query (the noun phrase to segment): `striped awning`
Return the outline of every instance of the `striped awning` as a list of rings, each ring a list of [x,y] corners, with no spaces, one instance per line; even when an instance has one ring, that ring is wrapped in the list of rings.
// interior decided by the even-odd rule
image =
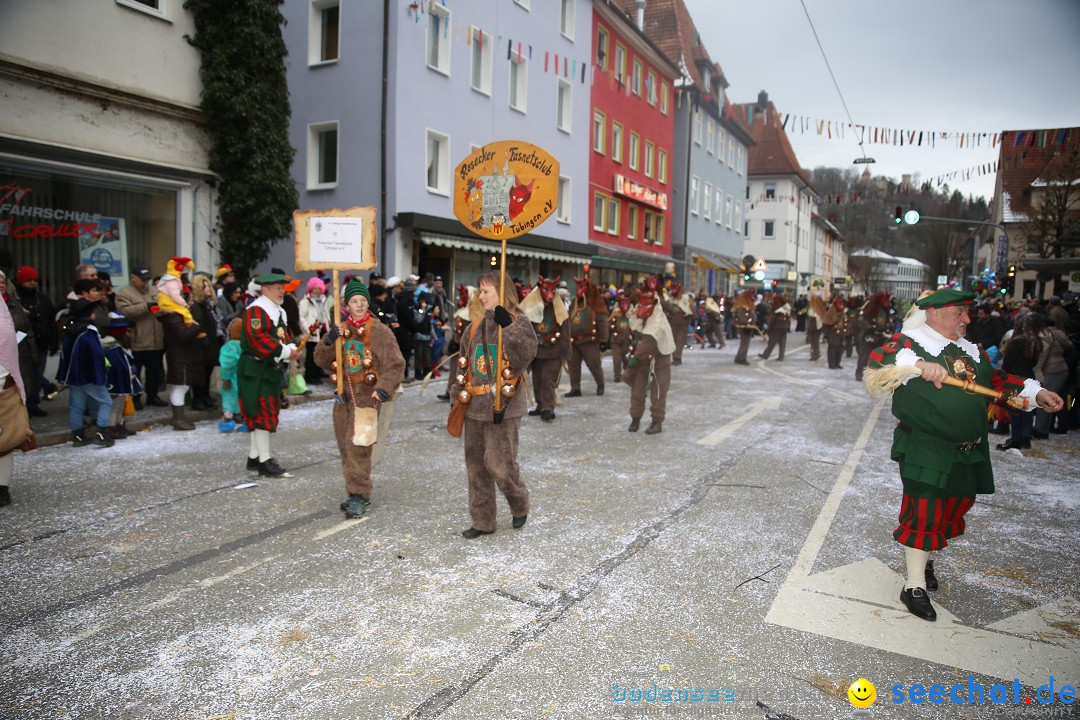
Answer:
[[[464,237],[421,232],[420,239],[425,244],[490,255],[501,253],[501,244],[484,240]],[[511,245],[507,244],[507,253],[514,256],[572,264],[584,265],[591,261],[591,255],[584,254],[576,255],[549,250],[525,246],[519,244]],[[583,251],[587,249],[584,245]]]

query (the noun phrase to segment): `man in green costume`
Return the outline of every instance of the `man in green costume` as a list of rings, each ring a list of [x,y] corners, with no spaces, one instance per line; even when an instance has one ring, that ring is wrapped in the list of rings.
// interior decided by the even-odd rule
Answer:
[[[1001,391],[1012,392],[1027,401],[1027,412],[1037,404],[1052,413],[1063,406],[1062,399],[1033,380],[1015,377],[995,370],[985,352],[964,338],[970,319],[968,309],[977,295],[945,288],[916,301],[917,310],[905,321],[902,331],[870,354],[870,367],[913,366],[920,370],[922,379],[911,377],[893,393],[892,414],[900,421],[894,433],[891,457],[898,462],[904,489],[898,525],[892,536],[905,547],[907,580],[899,598],[913,615],[932,622],[937,617],[926,591],[938,589],[929,553],[946,547],[948,539],[964,534],[964,514],[974,505],[976,495],[995,492],[988,445],[987,398],[941,382],[951,377]]]

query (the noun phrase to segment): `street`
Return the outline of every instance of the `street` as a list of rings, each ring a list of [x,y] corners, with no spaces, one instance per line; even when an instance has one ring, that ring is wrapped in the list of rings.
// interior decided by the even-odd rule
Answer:
[[[758,360],[764,343],[752,341],[749,368],[732,364],[735,348],[685,351],[683,366],[673,367],[667,417],[660,435],[628,432],[629,387],[613,383],[609,357],[604,397],[584,371],[581,398],[563,399],[554,423],[523,419],[519,460],[533,499],[526,527],[515,531],[500,495],[498,532],[470,541],[459,535],[469,524],[462,445],[444,430],[448,405],[435,399],[446,382],[409,386],[395,403],[391,432],[366,517],[346,522],[337,506],[345,497],[327,395],[283,411],[272,454],[295,478],[266,480],[244,471],[248,436],[219,433],[214,421],[182,434],[157,425],[108,449],[55,445],[15,459],[14,504],[0,510],[0,715],[6,718],[173,718],[186,720],[280,718],[783,718],[798,720],[850,717],[848,686],[864,677],[878,688],[870,716],[896,718],[1079,717],[1074,705],[1025,703],[1041,684],[1080,685],[1080,588],[1078,584],[1080,431],[1038,442],[1026,458],[992,450],[998,490],[968,513],[967,533],[935,556],[941,588],[931,595],[940,617],[932,624],[908,614],[898,599],[905,564],[893,536],[900,499],[899,475],[888,454],[894,425],[887,401],[870,397],[854,378],[855,358],[845,358],[840,372],[809,361],[802,334],[791,334],[784,362]],[[895,703],[892,687],[970,682],[1021,684],[1019,705]],[[649,701],[654,687],[720,689],[719,700]]]

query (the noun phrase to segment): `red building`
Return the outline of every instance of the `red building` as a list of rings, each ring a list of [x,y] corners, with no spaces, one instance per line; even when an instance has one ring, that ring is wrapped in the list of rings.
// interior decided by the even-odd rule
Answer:
[[[670,210],[673,189],[672,166],[674,135],[674,85],[680,71],[642,32],[631,17],[626,15],[613,0],[595,0],[593,7],[593,54],[594,76],[591,93],[592,123],[590,137],[590,240],[599,248],[593,263],[602,282],[633,283],[639,274],[661,272],[664,262],[671,257]]]

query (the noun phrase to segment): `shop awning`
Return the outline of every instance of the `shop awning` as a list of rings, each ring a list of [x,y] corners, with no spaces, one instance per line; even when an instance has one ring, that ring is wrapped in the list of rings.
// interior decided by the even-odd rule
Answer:
[[[501,251],[501,244],[479,239],[431,233],[421,231],[420,240],[425,244],[490,255],[498,255]],[[591,255],[573,255],[550,250],[508,244],[507,253],[514,256],[580,265],[588,264],[591,260]]]
[[[591,240],[591,245],[594,253],[592,257],[593,264],[601,267],[608,266],[638,270],[643,272],[656,273],[661,272],[666,263],[671,262],[678,264],[684,264],[684,262],[670,256],[611,245]]]
[[[737,272],[740,268],[735,262],[721,255],[702,251],[694,248],[689,248],[694,263],[698,268],[706,270],[715,270],[725,272]]]

